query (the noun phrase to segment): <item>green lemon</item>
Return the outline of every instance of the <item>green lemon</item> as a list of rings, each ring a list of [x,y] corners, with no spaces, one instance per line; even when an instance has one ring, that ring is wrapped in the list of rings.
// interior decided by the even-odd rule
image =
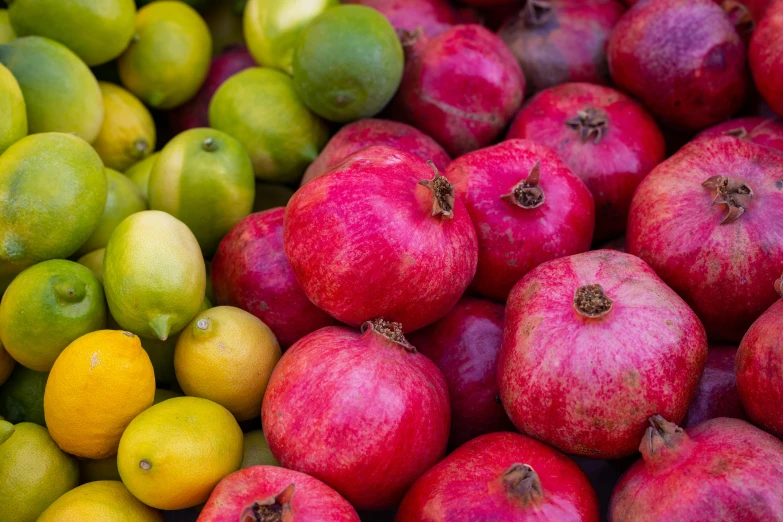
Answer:
[[[0,44],[7,43],[17,38],[17,36],[11,24],[9,15],[7,9],[0,9]]]
[[[144,504],[132,495],[118,478],[94,481],[82,485],[64,494],[49,506],[41,515],[37,522],[163,522],[163,515],[158,511]]]
[[[29,422],[44,426],[46,425],[44,416],[43,403],[44,392],[48,373],[34,371],[21,365],[16,365],[15,369],[4,385],[0,387],[0,414],[11,423]]]
[[[223,83],[212,98],[209,110],[210,126],[231,135],[243,145],[250,155],[256,177],[272,183],[291,183],[299,180],[307,167],[317,156],[328,140],[329,134],[325,123],[306,108],[295,94],[292,80],[282,72],[266,68],[250,68],[236,74]]]
[[[117,466],[117,457],[114,455],[109,457],[101,459],[81,459],[78,461],[79,471],[79,479],[81,485],[90,482],[108,480],[120,480],[119,473]]]
[[[74,133],[91,143],[97,137],[103,118],[104,109],[101,92],[95,77],[88,67],[71,51],[60,43],[43,37],[31,36],[19,38],[0,47],[0,60],[11,72],[19,83],[26,104],[29,133],[57,132]]]
[[[4,152],[9,146],[27,135],[27,120],[26,107],[22,92],[17,81],[8,69],[4,66],[0,64],[0,153]]]
[[[103,282],[103,265],[105,254],[105,248],[102,248],[85,254],[78,259],[76,262],[90,269],[102,284]]]
[[[129,179],[134,182],[139,189],[142,196],[145,200],[149,200],[148,192],[149,180],[152,169],[160,154],[160,152],[156,152],[127,169],[124,173]]]
[[[195,235],[206,257],[213,255],[221,239],[239,221],[251,212],[254,198],[255,182],[251,161],[246,151],[237,140],[219,130],[200,128],[185,131],[173,138],[162,150],[151,172],[149,182],[149,203],[151,209],[167,212],[185,223]]]
[[[287,186],[258,182],[256,185],[256,193],[253,208],[253,212],[258,212],[286,205],[295,192]]]
[[[259,429],[244,433],[244,453],[241,468],[245,468],[257,465],[278,466],[280,465],[272,453],[264,436],[263,431]]]
[[[59,42],[66,46],[79,56],[88,66],[98,65],[109,61],[119,56],[128,45],[134,32],[135,14],[135,5],[133,0],[12,0],[9,9],[10,20],[17,35],[22,36],[34,35],[46,37]]]

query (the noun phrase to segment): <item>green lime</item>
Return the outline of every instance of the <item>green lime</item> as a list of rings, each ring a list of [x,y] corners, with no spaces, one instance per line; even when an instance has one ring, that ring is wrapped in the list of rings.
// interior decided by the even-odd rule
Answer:
[[[8,147],[27,135],[27,118],[25,101],[18,83],[10,71],[4,66],[0,64],[0,153],[4,152]]]
[[[79,471],[79,481],[81,485],[90,482],[108,480],[120,480],[119,472],[117,466],[117,457],[114,455],[109,457],[101,459],[82,459],[78,461]]]
[[[0,9],[0,44],[7,43],[17,38],[17,36],[11,24],[9,15],[7,9]]]
[[[272,453],[261,429],[248,432],[244,434],[244,453],[241,468],[245,468],[257,465],[278,466],[280,465]]]
[[[21,365],[17,365],[4,385],[0,387],[0,415],[12,423],[29,422],[44,426],[46,425],[44,416],[43,399],[48,373],[34,371]]]
[[[258,212],[282,206],[286,206],[288,202],[295,192],[287,186],[258,182],[256,185],[256,194],[252,212]]]
[[[125,175],[134,182],[139,189],[142,196],[145,200],[149,200],[148,191],[149,179],[152,169],[160,154],[158,151],[132,166],[125,171]]]
[[[105,254],[105,248],[102,248],[85,254],[78,259],[76,262],[90,269],[102,284],[103,282],[103,265]]]

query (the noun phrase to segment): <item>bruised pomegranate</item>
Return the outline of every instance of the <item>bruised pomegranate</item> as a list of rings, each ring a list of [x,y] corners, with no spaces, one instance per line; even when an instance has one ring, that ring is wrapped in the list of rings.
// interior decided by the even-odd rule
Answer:
[[[353,153],[370,146],[383,145],[415,154],[425,160],[432,161],[437,168],[442,170],[446,168],[451,159],[437,142],[419,130],[409,125],[393,121],[378,119],[362,119],[341,128],[331,139],[315,161],[307,169],[301,182],[302,185],[326,172],[337,165]]]
[[[447,444],[450,420],[449,399],[446,381],[436,365],[407,342],[398,323],[376,320],[363,326],[363,333],[341,327],[328,327],[317,331],[300,340],[285,353],[272,374],[263,402],[262,419],[265,435],[271,450],[282,466],[309,474],[323,481],[344,496],[358,509],[382,509],[396,505],[413,482],[442,458]]]
[[[353,507],[335,491],[319,480],[299,472],[275,466],[253,466],[235,472],[227,476],[216,485],[196,522],[360,522],[359,518]]]
[[[552,86],[568,82],[608,83],[609,77],[606,53],[606,44],[612,30],[624,11],[623,5],[617,0],[527,0],[522,10],[509,18],[497,33],[506,42],[521,65],[530,91],[534,93]]]
[[[567,167],[554,151],[540,144],[527,140],[507,140],[497,145],[469,153],[453,161],[444,174],[454,185],[456,194],[464,203],[476,228],[479,246],[478,269],[470,287],[482,295],[503,302],[511,289],[522,276],[545,261],[589,250],[592,238],[595,218],[593,199],[584,183]]]
[[[428,37],[435,37],[457,23],[456,16],[454,9],[447,0],[343,0],[342,4],[360,4],[375,9],[383,14],[399,34],[412,33],[420,31]]]
[[[506,137],[530,139],[552,148],[585,183],[595,199],[596,217],[595,242],[606,241],[622,234],[625,229],[628,211],[634,191],[644,177],[665,158],[665,142],[661,132],[653,119],[641,105],[617,90],[607,87],[584,83],[570,83],[546,89],[530,100],[516,118]]]
[[[514,429],[499,401],[496,375],[497,363],[503,331],[504,305],[465,296],[444,318],[430,326],[412,333],[409,337],[412,344],[433,361],[442,372],[448,385],[451,404],[451,429],[449,446],[456,447],[482,434]]]
[[[746,419],[738,394],[735,373],[735,358],[738,347],[721,345],[710,345],[705,368],[698,385],[696,394],[688,410],[683,427],[689,428],[712,418],[725,417]]]
[[[417,480],[405,497],[398,511],[396,522],[442,522],[465,521],[519,522],[550,521],[598,522],[599,514],[596,496],[586,476],[572,460],[555,450],[533,439],[514,433],[493,433],[476,438],[463,445]]]
[[[780,494],[780,486],[783,482],[783,443],[746,422],[738,419],[721,418],[709,420],[687,431],[657,415],[650,418],[650,426],[645,433],[639,448],[643,458],[631,467],[617,485],[610,504],[609,517],[610,522],[719,521],[766,522],[783,519],[783,498]]]
[[[742,106],[747,90],[744,44],[721,8],[711,0],[657,0],[641,2],[625,14],[615,27],[609,40],[608,51],[609,67],[613,79],[618,86],[640,100],[657,118],[676,130],[699,130],[732,116]]]
[[[783,116],[783,37],[783,0],[776,0],[770,7],[754,32],[749,46],[749,59],[750,67],[756,86],[768,104],[778,115]]]
[[[628,252],[644,259],[660,277],[689,303],[702,321],[711,340],[738,342],[749,327],[778,297],[772,286],[783,269],[783,154],[730,136],[695,140],[656,168],[640,185],[633,199],[629,215],[627,238]]]
[[[355,153],[328,173],[306,184],[297,191],[286,207],[283,241],[286,254],[305,293],[312,302],[342,322],[358,327],[366,321],[381,317],[402,323],[406,331],[413,331],[440,319],[455,305],[470,283],[476,271],[478,248],[476,233],[464,205],[455,197],[452,184],[416,155],[379,145]]]
[[[748,117],[730,120],[714,126],[700,133],[696,138],[709,138],[719,136],[732,136],[756,144],[783,151],[783,121],[777,118],[757,117]]]
[[[649,416],[659,412],[678,421],[683,419],[693,396],[707,356],[707,341],[703,328],[692,309],[658,278],[650,267],[634,256],[610,250],[598,250],[550,261],[534,269],[514,287],[507,302],[504,336],[498,367],[498,376],[501,400],[514,425],[523,432],[568,453],[597,458],[616,458],[632,454],[636,449]]]

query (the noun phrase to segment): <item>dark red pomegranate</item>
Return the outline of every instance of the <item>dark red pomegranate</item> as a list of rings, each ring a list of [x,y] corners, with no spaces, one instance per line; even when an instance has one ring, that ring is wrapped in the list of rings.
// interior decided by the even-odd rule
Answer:
[[[407,63],[401,86],[393,105],[398,115],[438,141],[454,157],[490,144],[500,134],[519,108],[524,95],[525,79],[514,57],[500,38],[480,25],[458,25],[430,40],[423,39],[409,46]]]
[[[686,303],[661,281],[649,266],[634,256],[610,250],[600,250],[558,259],[541,265],[532,271],[515,286],[508,298],[504,336],[498,367],[498,376],[501,400],[514,425],[523,432],[568,453],[596,458],[618,458],[635,452],[649,416],[659,412],[681,422],[695,391],[707,357],[707,340],[701,323]]]
[[[465,521],[518,522],[549,521],[599,522],[599,514],[596,496],[586,476],[572,460],[559,452],[533,439],[514,433],[491,433],[467,442],[417,480],[405,497],[398,511],[396,522],[442,522]]]
[[[745,48],[738,34],[722,9],[711,0],[657,0],[642,2],[627,12],[617,24],[610,38],[608,48],[609,67],[613,79],[618,86],[640,100],[654,115],[667,125],[677,130],[698,130],[717,123],[731,116],[742,106],[747,90]]]
[[[688,429],[707,420],[720,417],[746,419],[738,393],[735,372],[735,356],[737,352],[737,346],[721,345],[710,345],[705,368],[698,385],[696,393],[682,426]]]
[[[517,116],[506,137],[530,139],[552,148],[585,183],[595,198],[596,218],[595,241],[602,242],[621,235],[625,230],[628,211],[634,191],[644,177],[665,158],[665,143],[662,133],[653,119],[641,105],[619,91],[608,87],[584,83],[569,83],[546,89],[531,99]]]
[[[712,419],[686,431],[657,414],[652,418],[639,448],[643,458],[631,467],[616,486],[609,512],[609,522],[719,521],[766,522],[783,519],[783,498],[780,494],[780,486],[783,482],[783,443],[742,420],[725,418]]]
[[[451,429],[449,446],[454,448],[480,435],[498,431],[509,431],[514,429],[499,401],[496,375],[497,363],[502,337],[504,313],[503,305],[476,298],[464,297],[444,318],[425,328],[412,333],[409,337],[412,344],[435,363],[442,372],[448,385],[451,405]]]
[[[334,490],[319,480],[299,472],[275,466],[254,466],[231,473],[218,483],[196,521],[198,522],[360,522],[358,515],[352,506]]]
[[[428,37],[435,37],[457,23],[456,16],[454,9],[447,0],[342,0],[343,4],[359,4],[376,9],[386,17],[399,34],[412,33],[418,30]]]
[[[783,37],[783,0],[776,0],[770,7],[754,32],[749,46],[749,59],[750,67],[756,86],[768,104],[778,115],[783,116]]]
[[[311,303],[300,287],[283,250],[283,218],[285,209],[281,207],[249,215],[237,224],[221,241],[212,262],[211,277],[217,304],[235,306],[251,313],[263,321],[274,333],[282,347],[288,347],[303,336],[325,326],[339,324],[334,319]]]
[[[469,153],[454,160],[444,174],[454,185],[456,195],[463,201],[476,228],[479,246],[478,269],[470,287],[485,297],[504,302],[512,287],[528,272],[545,261],[589,250],[592,239],[595,217],[593,199],[584,183],[567,167],[554,151],[540,144],[527,140],[507,140],[497,145]]]
[[[625,7],[617,0],[526,0],[521,11],[508,18],[497,34],[508,44],[521,66],[531,93],[567,82],[585,82],[606,84],[609,80],[606,52],[606,44],[613,28],[622,15]]]
[[[309,474],[323,481],[344,496],[358,509],[381,509],[395,506],[413,482],[442,458],[447,445],[450,417],[447,383],[435,364],[406,341],[399,324],[377,320],[363,325],[363,333],[341,327],[328,327],[317,331],[300,340],[285,353],[271,376],[262,407],[262,421],[265,435],[271,450],[282,466]]]
[[[441,318],[455,305],[470,283],[476,271],[478,248],[476,233],[467,211],[461,201],[455,197],[452,184],[416,155],[381,146],[368,148],[354,154],[328,173],[308,183],[297,191],[286,207],[283,241],[286,254],[305,293],[312,302],[342,322],[357,327],[369,320],[384,318],[402,323],[406,332],[416,330]]]
[[[627,239],[628,252],[644,259],[660,277],[689,303],[702,321],[712,341],[738,342],[750,326],[778,297],[772,286],[783,269],[783,155],[774,150],[730,137],[695,140],[655,169],[640,185],[633,199],[629,216]]]
[[[716,125],[700,133],[696,138],[709,138],[719,136],[731,136],[748,141],[752,143],[783,151],[783,121],[777,118],[757,117],[746,117],[732,120]]]
[[[362,119],[341,128],[331,139],[315,161],[307,169],[301,182],[302,185],[326,172],[337,165],[350,155],[369,146],[382,145],[405,151],[416,155],[425,160],[432,161],[437,168],[441,170],[446,168],[451,159],[437,142],[419,130],[411,126],[400,122],[378,119]]]

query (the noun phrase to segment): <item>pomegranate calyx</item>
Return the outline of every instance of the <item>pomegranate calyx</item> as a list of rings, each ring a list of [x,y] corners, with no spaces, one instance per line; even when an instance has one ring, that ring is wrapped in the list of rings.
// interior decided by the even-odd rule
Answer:
[[[743,127],[737,127],[737,128],[724,131],[722,134],[726,136],[731,136],[740,139],[746,139],[749,134],[747,130]]]
[[[524,7],[520,13],[520,18],[524,25],[528,27],[539,27],[546,24],[552,17],[554,13],[550,0],[527,0]]]
[[[755,29],[755,21],[749,8],[744,4],[735,0],[723,0],[721,7],[722,7],[727,16],[734,26],[739,34],[743,36],[748,35]]]
[[[673,448],[684,438],[688,438],[682,428],[674,423],[668,421],[660,415],[654,415],[649,418],[650,427],[647,428],[640,447],[640,451],[643,455],[652,456],[657,455],[664,447]]]
[[[401,323],[388,321],[381,318],[371,321],[366,321],[361,328],[361,332],[364,333],[369,330],[376,334],[383,336],[389,341],[398,344],[411,353],[416,353],[416,348],[408,342],[403,333],[402,327]]]
[[[540,206],[544,203],[546,198],[543,189],[539,186],[540,178],[540,160],[533,167],[527,177],[512,188],[510,192],[501,196],[501,199],[518,207],[526,209],[534,209]]]
[[[613,300],[606,295],[601,285],[597,284],[580,286],[577,290],[574,297],[574,307],[579,314],[588,318],[599,318],[606,315],[611,311],[613,304]]]
[[[609,130],[609,120],[606,111],[590,106],[582,110],[578,111],[576,116],[568,119],[565,122],[566,126],[578,132],[582,143],[586,143],[588,140],[592,140],[594,144],[599,144]]]
[[[433,193],[433,199],[432,216],[436,216],[440,215],[442,219],[449,219],[453,218],[453,212],[455,201],[454,186],[448,179],[441,175],[437,168],[431,160],[426,163],[432,168],[434,174],[434,178],[430,180],[422,180],[418,183],[428,188]]]
[[[255,502],[244,509],[240,517],[240,522],[291,522],[293,519],[293,512],[290,503],[296,486],[292,483],[280,493],[274,497]]]
[[[524,506],[543,497],[543,491],[540,479],[538,475],[531,466],[527,464],[515,463],[503,474],[503,482],[510,493],[522,500]]]
[[[728,211],[721,222],[721,224],[728,224],[733,222],[740,218],[745,212],[754,194],[752,189],[748,184],[741,180],[722,176],[712,176],[701,184],[706,188],[715,189],[716,193],[712,201],[712,205],[727,205]]]
[[[782,298],[783,296],[783,274],[780,278],[775,281],[774,286],[775,289]]]

